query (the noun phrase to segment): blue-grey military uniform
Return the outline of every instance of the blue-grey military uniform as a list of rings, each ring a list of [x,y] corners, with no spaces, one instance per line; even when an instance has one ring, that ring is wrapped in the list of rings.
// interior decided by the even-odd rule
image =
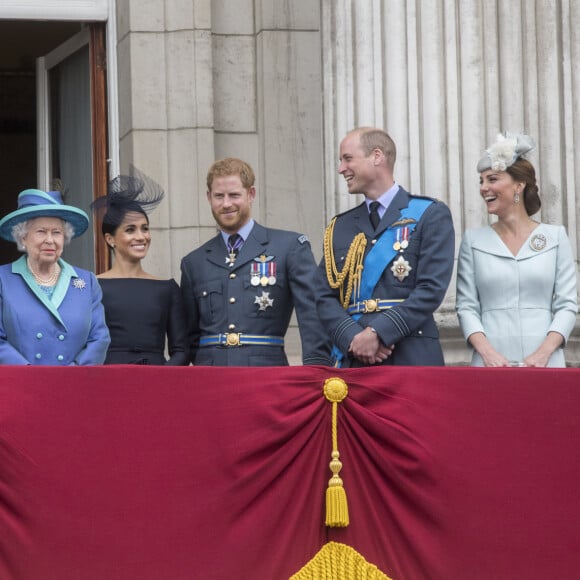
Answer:
[[[218,235],[183,258],[181,265],[181,287],[188,318],[188,334],[193,364],[223,366],[283,366],[289,364],[284,348],[284,339],[294,307],[297,315],[302,347],[302,358],[305,365],[330,365],[330,344],[317,315],[314,285],[317,275],[317,267],[307,237],[294,232],[267,228],[255,223],[232,265],[222,235]]]
[[[454,230],[450,211],[444,203],[433,199],[416,224],[407,241],[408,246],[394,253],[378,279],[369,302],[351,307],[351,314],[340,303],[339,290],[331,288],[327,279],[325,258],[319,265],[317,310],[322,323],[327,330],[334,345],[344,357],[341,366],[346,367],[366,365],[348,356],[348,350],[354,336],[369,326],[375,329],[383,344],[396,346],[393,352],[382,364],[389,365],[444,365],[444,359],[433,314],[444,298],[453,271],[454,253]],[[350,246],[355,236],[361,232],[367,237],[366,254],[386,231],[395,229],[405,222],[400,215],[415,197],[400,187],[382,218],[376,231],[371,226],[368,209],[365,203],[337,216],[333,232],[332,249],[338,273],[342,270]],[[393,262],[400,258],[405,271],[400,280],[392,270]],[[351,315],[356,310],[357,316]]]

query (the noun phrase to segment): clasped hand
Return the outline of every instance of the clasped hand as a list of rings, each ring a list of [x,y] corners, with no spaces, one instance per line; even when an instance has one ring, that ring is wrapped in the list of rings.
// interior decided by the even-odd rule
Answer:
[[[391,355],[394,349],[394,344],[387,346],[382,343],[376,333],[367,326],[364,330],[355,335],[349,347],[349,354],[361,362],[370,365],[381,363]]]

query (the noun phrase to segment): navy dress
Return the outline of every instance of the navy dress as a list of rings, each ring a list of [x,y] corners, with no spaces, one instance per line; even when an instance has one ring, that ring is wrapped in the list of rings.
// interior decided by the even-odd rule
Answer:
[[[179,287],[174,279],[164,280],[137,278],[100,278],[99,282],[102,288],[106,322],[111,336],[111,342],[104,364],[181,365],[187,365],[189,361],[188,355],[186,319]],[[166,341],[169,359],[165,359]]]

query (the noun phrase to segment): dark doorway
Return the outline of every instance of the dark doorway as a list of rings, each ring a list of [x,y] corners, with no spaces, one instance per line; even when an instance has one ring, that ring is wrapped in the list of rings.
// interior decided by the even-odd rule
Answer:
[[[106,124],[104,34],[104,25],[74,22],[16,20],[0,20],[0,176],[0,218],[16,208],[18,192],[28,188],[48,188],[53,179],[65,175],[85,178],[81,201],[78,191],[73,191],[66,201],[87,210],[94,193],[98,194],[106,182],[106,146],[94,147],[95,138],[106,144]],[[57,54],[83,32],[90,41],[77,59],[87,63],[83,68],[86,80],[88,104],[85,109],[84,132],[87,151],[82,168],[73,152],[79,149],[71,139],[75,136],[65,127],[76,127],[80,118],[74,110],[79,101],[75,92],[79,85],[62,65],[55,66],[48,75],[52,84],[42,91],[42,74],[40,63],[44,62],[45,55]],[[93,231],[73,242],[62,257],[67,258],[67,251],[73,256],[73,264],[91,269],[95,268],[95,248]],[[8,263],[19,256],[14,244],[0,240],[0,263]],[[68,154],[57,147],[58,139],[63,139],[63,133],[67,138]],[[67,83],[60,80],[64,73],[69,75]],[[73,66],[68,66],[74,72],[74,60],[69,59]],[[95,99],[95,87],[100,91]],[[46,183],[40,183],[41,175]]]

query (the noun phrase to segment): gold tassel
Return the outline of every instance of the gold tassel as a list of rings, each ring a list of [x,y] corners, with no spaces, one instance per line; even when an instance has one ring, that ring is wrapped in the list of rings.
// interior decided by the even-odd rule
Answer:
[[[324,387],[324,395],[332,404],[332,459],[329,465],[331,471],[333,475],[329,481],[326,493],[326,526],[333,527],[345,527],[349,525],[348,502],[342,479],[340,478],[339,473],[342,468],[342,463],[339,458],[337,428],[337,412],[338,404],[348,395],[348,389],[345,381],[336,377],[325,380]]]
[[[393,580],[371,563],[367,562],[363,556],[353,548],[345,544],[334,542],[328,542],[319,551],[302,569],[290,577],[290,580]]]

